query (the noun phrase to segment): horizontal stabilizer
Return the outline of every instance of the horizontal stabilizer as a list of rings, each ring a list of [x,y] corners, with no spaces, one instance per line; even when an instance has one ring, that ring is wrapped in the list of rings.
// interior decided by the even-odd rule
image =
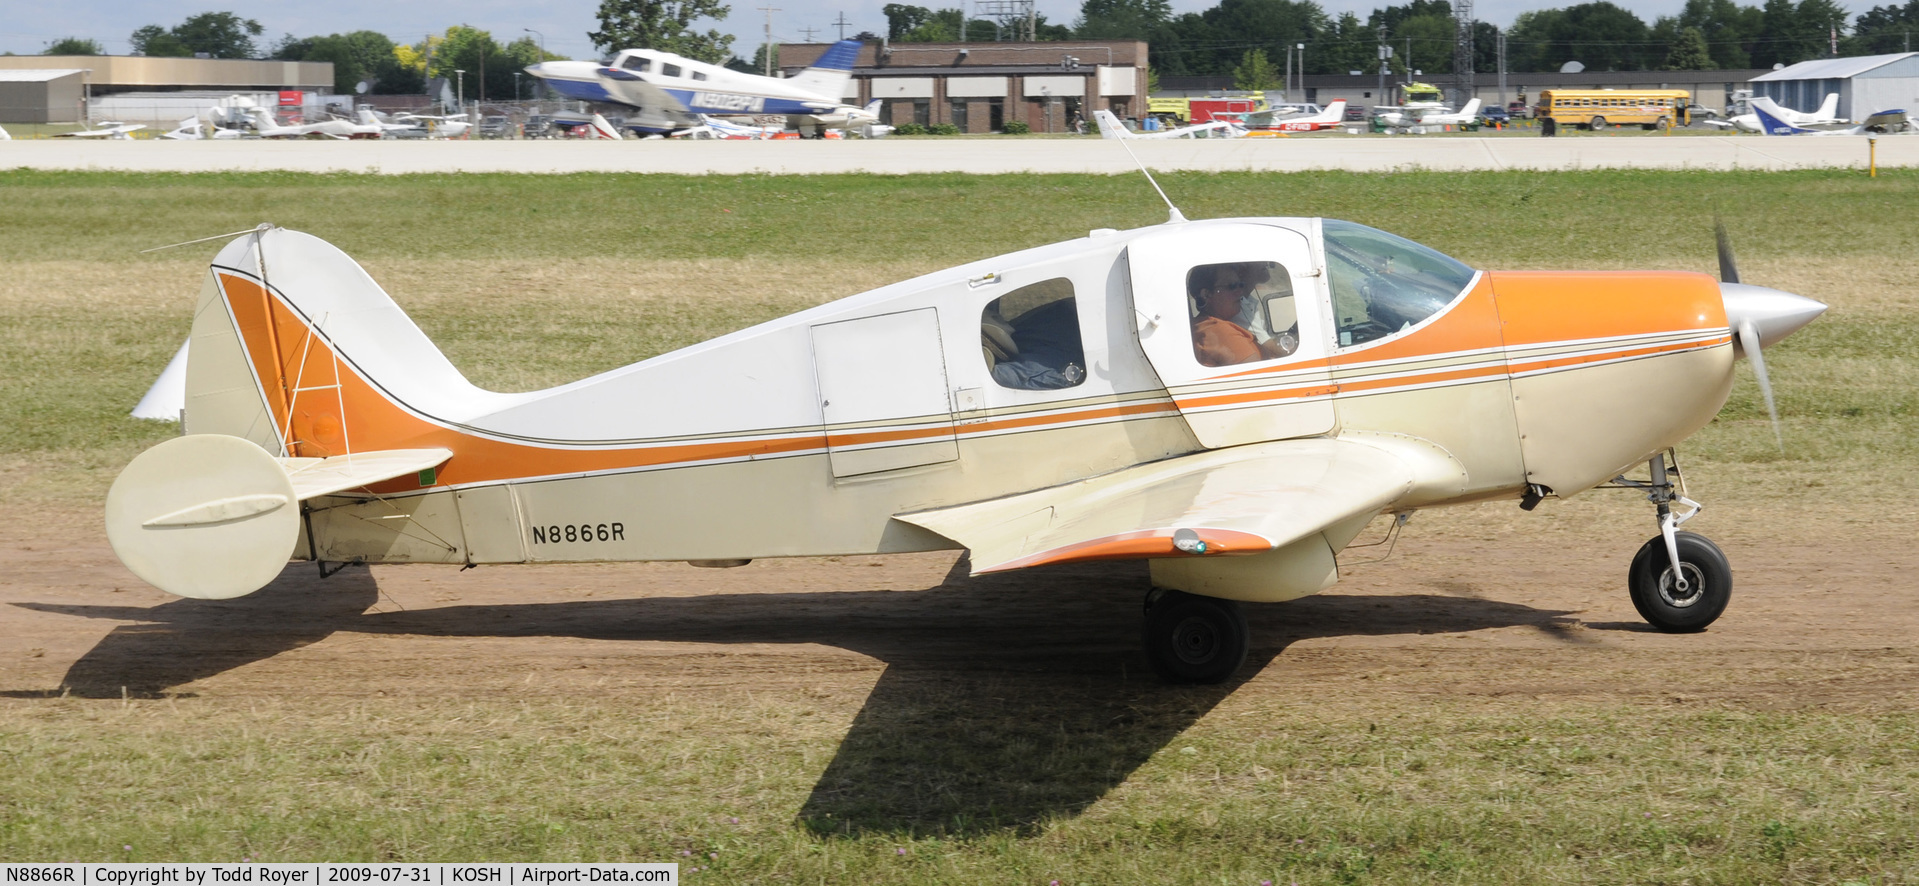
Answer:
[[[291,479],[298,501],[369,485],[438,467],[452,457],[451,449],[428,449],[364,452],[326,458],[283,458],[279,460]]]
[[[1077,561],[1265,553],[1353,518],[1372,515],[1431,490],[1463,488],[1464,470],[1440,448],[1407,437],[1366,436],[1279,441],[1198,453],[1144,465],[1061,486],[1000,499],[898,516],[900,520],[937,532],[970,548],[974,574]]]

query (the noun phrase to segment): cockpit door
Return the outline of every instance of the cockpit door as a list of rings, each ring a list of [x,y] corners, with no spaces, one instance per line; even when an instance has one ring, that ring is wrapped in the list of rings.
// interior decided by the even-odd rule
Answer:
[[[1138,337],[1145,354],[1201,444],[1209,448],[1331,433],[1337,427],[1328,354],[1331,340],[1330,312],[1321,275],[1306,235],[1268,224],[1183,224],[1140,237],[1128,245],[1128,262]]]

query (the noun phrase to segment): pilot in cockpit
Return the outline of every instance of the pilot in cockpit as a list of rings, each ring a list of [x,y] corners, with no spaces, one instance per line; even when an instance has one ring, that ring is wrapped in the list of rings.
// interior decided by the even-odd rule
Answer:
[[[1297,348],[1297,330],[1289,315],[1280,335],[1273,333],[1273,309],[1283,303],[1283,311],[1290,314],[1291,304],[1290,291],[1266,292],[1262,288],[1273,282],[1272,263],[1248,262],[1200,266],[1188,273],[1188,289],[1196,310],[1193,322],[1195,356],[1203,366],[1225,366],[1287,356]]]

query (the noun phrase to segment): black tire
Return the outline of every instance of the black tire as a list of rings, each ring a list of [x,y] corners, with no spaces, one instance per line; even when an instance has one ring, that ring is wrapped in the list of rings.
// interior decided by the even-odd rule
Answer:
[[[1660,631],[1671,633],[1701,632],[1723,613],[1729,602],[1733,584],[1731,571],[1725,555],[1709,540],[1697,534],[1681,531],[1676,538],[1681,568],[1686,574],[1691,587],[1684,594],[1672,587],[1673,569],[1662,536],[1655,536],[1639,549],[1631,564],[1628,577],[1631,599],[1641,616]]]
[[[1589,121],[1588,128],[1592,131],[1601,131],[1605,129],[1607,125],[1606,119],[1602,116],[1595,116]]]
[[[1146,612],[1142,642],[1151,664],[1160,675],[1171,682],[1213,684],[1224,681],[1237,671],[1245,661],[1249,644],[1249,632],[1243,612],[1235,601],[1167,591]]]

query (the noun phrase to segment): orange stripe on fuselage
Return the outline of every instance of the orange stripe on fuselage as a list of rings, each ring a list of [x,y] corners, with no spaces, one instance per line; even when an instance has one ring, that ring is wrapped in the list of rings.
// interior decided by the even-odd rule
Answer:
[[[1503,271],[1488,273],[1497,301],[1507,347],[1680,331],[1722,329],[1728,324],[1718,283],[1710,275],[1688,272],[1654,271],[1585,272]]]

